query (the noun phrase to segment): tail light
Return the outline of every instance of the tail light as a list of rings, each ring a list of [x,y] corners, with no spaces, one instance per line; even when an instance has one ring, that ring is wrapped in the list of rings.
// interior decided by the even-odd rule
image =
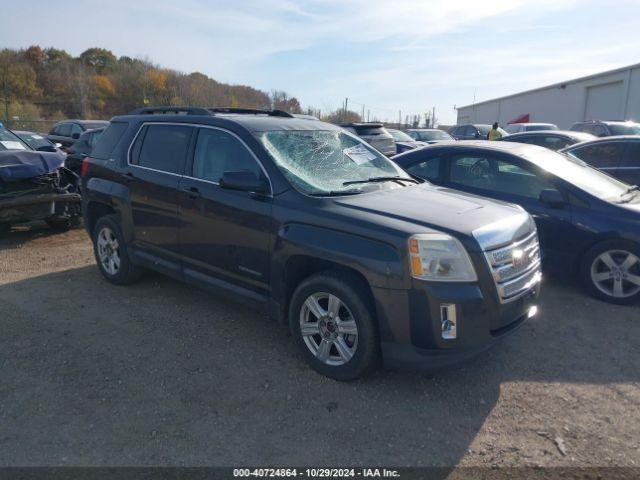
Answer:
[[[88,161],[89,157],[85,157],[82,162],[81,169],[81,177],[86,177],[89,169],[89,163]]]

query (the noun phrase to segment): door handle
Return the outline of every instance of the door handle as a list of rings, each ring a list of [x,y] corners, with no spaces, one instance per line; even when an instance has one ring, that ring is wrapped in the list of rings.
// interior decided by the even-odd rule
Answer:
[[[182,191],[188,194],[189,198],[194,199],[200,198],[201,197],[201,193],[197,187],[184,187],[183,186]]]

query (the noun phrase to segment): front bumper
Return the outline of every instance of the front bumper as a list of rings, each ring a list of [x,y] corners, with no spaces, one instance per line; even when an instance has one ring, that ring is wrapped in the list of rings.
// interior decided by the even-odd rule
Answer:
[[[65,193],[63,194],[53,193],[42,194],[26,195],[13,198],[4,199],[0,199],[0,223],[14,223],[26,221],[39,220],[55,217],[72,217],[80,215],[80,204],[81,198],[79,194],[75,193]]]
[[[516,330],[536,311],[536,304],[540,289],[539,282],[515,300],[505,303],[498,302],[494,286],[483,289],[477,284],[432,284],[416,281],[410,290],[374,289],[380,329],[382,354],[385,367],[391,369],[436,370],[460,363],[493,346],[499,339]],[[442,336],[441,305],[455,305],[456,317],[456,339],[446,339]]]

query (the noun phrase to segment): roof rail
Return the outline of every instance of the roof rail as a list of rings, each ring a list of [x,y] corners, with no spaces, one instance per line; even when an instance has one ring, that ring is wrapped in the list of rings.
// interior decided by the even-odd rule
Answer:
[[[217,114],[259,114],[278,117],[290,118],[294,118],[293,114],[280,110],[254,109],[246,108],[222,107],[214,107],[210,108],[185,106],[155,106],[153,107],[142,107],[134,110],[128,114],[131,115],[173,114],[184,115],[204,115],[209,116]]]
[[[272,116],[290,118],[294,118],[293,114],[280,110],[255,109],[247,108],[223,107],[214,107],[212,108],[208,108],[209,111],[214,114],[218,113],[227,114],[260,114]]]
[[[131,115],[140,115],[163,114],[202,115],[210,116],[212,113],[208,109],[200,107],[176,106],[157,106],[155,107],[144,107],[136,109],[129,113]]]

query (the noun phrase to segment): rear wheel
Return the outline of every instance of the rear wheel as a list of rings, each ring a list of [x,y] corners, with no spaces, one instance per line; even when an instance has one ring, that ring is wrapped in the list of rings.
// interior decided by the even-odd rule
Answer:
[[[380,358],[378,333],[373,317],[366,304],[367,299],[357,279],[339,272],[326,272],[307,278],[294,292],[290,306],[289,315],[290,327],[295,341],[309,365],[315,370],[333,379],[345,381],[359,378],[377,367]]]
[[[592,295],[608,302],[622,304],[632,304],[640,299],[640,246],[631,242],[614,240],[601,243],[592,248],[585,256],[581,268],[581,275],[583,283]]]
[[[94,252],[99,269],[105,278],[112,283],[119,285],[126,285],[135,282],[140,276],[142,272],[140,268],[132,264],[128,254],[126,245],[115,215],[107,215],[99,219],[96,223],[93,233]]]

